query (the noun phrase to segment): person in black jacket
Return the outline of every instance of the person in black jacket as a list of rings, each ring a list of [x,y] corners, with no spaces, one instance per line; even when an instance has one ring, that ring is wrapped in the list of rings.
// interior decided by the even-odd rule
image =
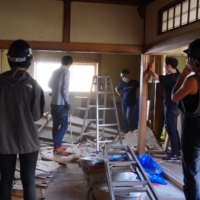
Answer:
[[[11,68],[11,70],[0,75],[0,171],[1,175],[0,190],[0,200],[11,200],[11,190],[14,177],[17,155],[19,155],[20,165],[20,173],[23,187],[24,197],[25,200],[36,200],[35,179],[35,174],[36,164],[38,157],[39,144],[38,131],[34,121],[38,120],[43,116],[44,106],[44,95],[43,91],[37,82],[26,71],[30,65],[33,58],[29,44],[23,40],[16,40],[11,44],[7,54],[8,58],[8,62]]]
[[[180,75],[180,73],[177,68],[178,62],[177,58],[171,57],[166,57],[165,62],[166,75],[158,75],[150,69],[148,69],[148,70],[150,74],[154,79],[155,80],[159,80],[160,83],[164,85],[164,92],[163,90],[164,100],[163,104],[164,108],[164,112],[166,127],[167,133],[168,133],[171,145],[171,152],[165,152],[168,154],[164,157],[161,158],[164,160],[173,161],[177,161],[181,158],[179,158],[180,152],[179,153],[180,147],[180,142],[179,135],[177,129],[177,119],[180,112],[178,108],[178,103],[171,100],[171,92],[177,81]]]
[[[184,185],[183,187],[186,200],[200,200],[200,183],[199,179],[200,175],[200,39],[197,39],[190,43],[188,49],[184,51],[187,55],[187,61],[186,65],[181,74],[172,92],[171,98],[175,102],[180,101],[179,106],[183,113],[181,142],[182,148],[182,163],[184,178]],[[193,75],[189,74],[194,71]]]

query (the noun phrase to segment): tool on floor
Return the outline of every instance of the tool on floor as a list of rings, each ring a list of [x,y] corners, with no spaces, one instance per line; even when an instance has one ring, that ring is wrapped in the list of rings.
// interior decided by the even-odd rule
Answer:
[[[70,111],[68,111],[69,117],[70,133],[71,139],[72,153],[74,153],[73,142],[72,128],[71,122]]]
[[[112,80],[110,76],[93,76],[90,93],[89,96],[87,103],[86,111],[84,117],[82,128],[79,140],[81,141],[83,136],[84,135],[88,135],[95,134],[96,136],[96,152],[99,153],[100,148],[100,144],[105,143],[115,143],[118,138],[120,142],[122,145],[122,140],[119,122],[116,103],[115,97],[113,89]],[[105,140],[104,133],[106,127],[116,127],[117,131],[115,136],[113,140]],[[114,118],[112,123],[106,123],[106,111],[114,111]],[[85,132],[85,131],[90,124],[92,122],[96,123],[96,130],[93,132]],[[92,107],[93,108],[94,108],[96,112],[96,117],[93,119],[88,119],[88,113]],[[91,104],[91,98],[93,101],[94,97],[95,97],[96,104]],[[111,103],[111,107],[107,105],[107,100],[109,99]]]
[[[106,145],[104,151],[105,163],[107,178],[110,197],[111,200],[116,200],[115,196],[120,195],[127,194],[133,195],[140,194],[140,198],[143,199],[144,196],[148,195],[149,199],[152,200],[158,200],[160,199],[142,167],[137,157],[131,148],[130,145]],[[113,181],[112,178],[112,173],[120,173],[129,172],[131,171],[135,173],[136,173],[138,177],[138,181]],[[109,158],[112,156],[126,156],[127,160],[113,160]]]

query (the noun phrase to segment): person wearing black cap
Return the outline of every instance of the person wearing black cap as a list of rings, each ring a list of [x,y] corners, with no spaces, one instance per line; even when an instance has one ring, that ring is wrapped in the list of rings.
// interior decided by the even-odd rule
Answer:
[[[31,48],[27,42],[23,40],[16,40],[11,44],[7,54],[9,63],[11,70],[5,72],[0,75],[0,171],[1,175],[0,188],[0,200],[12,200],[11,193],[17,158],[17,154],[19,155],[20,167],[20,176],[23,187],[23,200],[36,200],[35,175],[36,164],[38,159],[38,153],[40,145],[39,143],[38,130],[34,122],[38,120],[43,116],[44,106],[44,95],[43,91],[37,82],[28,74],[27,70],[31,64],[31,60],[33,59]]]
[[[123,69],[121,73],[120,74],[121,79],[122,77],[123,82],[120,83],[115,89],[116,93],[120,96],[122,97],[122,111],[124,119],[124,132],[126,133],[131,132],[137,128],[136,126],[138,125],[134,124],[134,111],[136,103],[136,98],[137,88],[141,87],[140,86],[139,81],[135,80],[132,80],[130,76],[130,72],[126,69]]]
[[[175,102],[180,101],[179,106],[183,113],[181,142],[182,148],[182,163],[184,178],[184,185],[183,187],[186,200],[200,200],[200,39],[197,39],[190,43],[188,49],[184,51],[187,55],[187,60],[186,65],[177,82],[172,92],[171,98]],[[194,71],[193,75],[189,74]]]
[[[168,133],[171,145],[171,151],[169,152],[165,152],[168,154],[164,157],[161,158],[164,160],[173,161],[177,161],[181,158],[179,158],[180,152],[179,153],[180,147],[180,142],[179,135],[177,129],[177,119],[180,112],[178,108],[178,103],[171,100],[171,94],[172,90],[176,83],[180,75],[180,73],[177,68],[178,62],[177,58],[171,57],[166,57],[165,62],[165,68],[167,75],[158,75],[150,69],[148,69],[148,70],[150,74],[154,79],[154,80],[158,80],[160,83],[164,85],[164,92],[163,90],[164,100],[163,104],[164,108],[164,112],[166,127],[166,129]]]

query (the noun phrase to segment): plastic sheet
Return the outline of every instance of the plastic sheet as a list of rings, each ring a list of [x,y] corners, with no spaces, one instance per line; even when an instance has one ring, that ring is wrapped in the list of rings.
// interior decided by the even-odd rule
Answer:
[[[144,155],[138,156],[138,160],[139,160],[141,164],[148,176],[148,177],[152,183],[156,183],[164,185],[168,184],[167,183],[161,175],[163,171],[161,167],[153,160],[151,156],[147,154],[142,154]]]

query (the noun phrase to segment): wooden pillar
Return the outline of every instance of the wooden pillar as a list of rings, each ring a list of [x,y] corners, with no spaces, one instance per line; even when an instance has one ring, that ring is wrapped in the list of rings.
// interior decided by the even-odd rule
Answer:
[[[70,24],[71,8],[71,0],[63,0],[64,6],[64,10],[63,25],[63,42],[68,42],[69,44],[70,40]]]
[[[138,133],[138,139],[137,150],[139,154],[140,155],[145,153],[146,139],[146,122],[147,108],[148,90],[148,78],[147,67],[150,61],[150,56],[148,55],[141,55],[141,59],[140,74],[140,110],[139,114]]]

